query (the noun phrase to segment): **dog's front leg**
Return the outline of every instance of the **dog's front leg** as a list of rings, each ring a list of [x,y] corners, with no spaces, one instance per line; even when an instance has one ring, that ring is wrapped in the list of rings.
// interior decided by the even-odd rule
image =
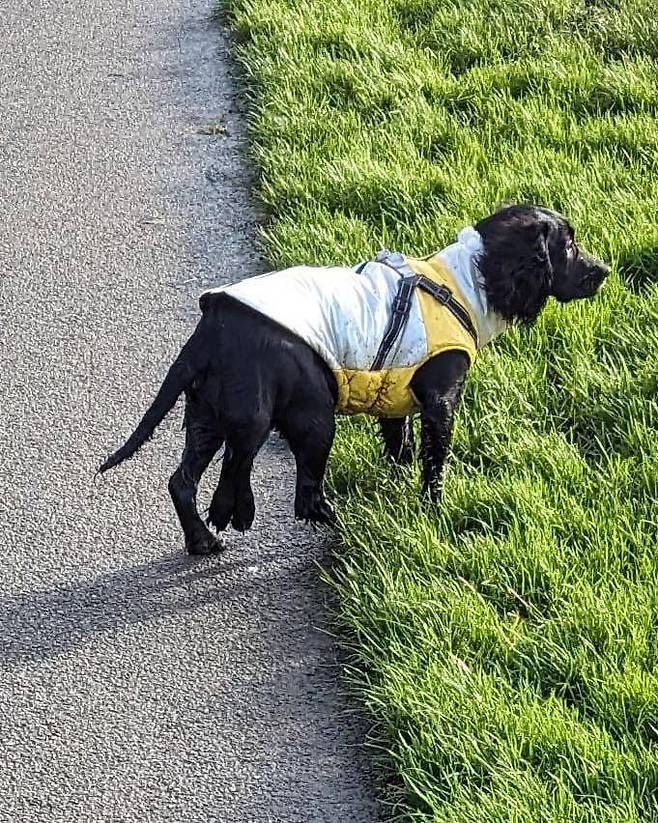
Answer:
[[[379,425],[384,442],[384,455],[399,465],[409,465],[414,459],[414,443],[413,430],[410,418],[403,417],[401,418],[379,418]]]
[[[423,492],[429,495],[432,502],[439,502],[442,494],[443,470],[451,439],[455,412],[460,399],[469,365],[469,357],[461,351],[450,351],[436,356],[422,366],[414,376],[412,383],[412,389],[421,407],[421,457],[423,469]]]
[[[454,414],[454,407],[449,398],[441,395],[429,397],[421,412],[421,457],[423,469],[423,493],[428,494],[432,502],[440,502],[443,486],[443,470],[451,439]]]

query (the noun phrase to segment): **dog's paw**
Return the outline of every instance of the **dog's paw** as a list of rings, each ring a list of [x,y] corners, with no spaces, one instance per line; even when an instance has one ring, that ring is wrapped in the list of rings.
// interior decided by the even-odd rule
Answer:
[[[235,498],[232,493],[225,493],[220,485],[213,496],[211,504],[208,511],[208,517],[206,522],[214,527],[218,532],[226,529],[233,515]]]
[[[296,519],[319,525],[335,526],[337,521],[335,512],[322,492],[314,491],[303,495],[299,495],[295,502],[295,515]]]
[[[429,508],[440,508],[442,502],[443,488],[443,484],[440,482],[434,482],[430,483],[424,482],[421,491],[421,498]]]
[[[222,552],[225,548],[222,541],[217,537],[208,532],[206,536],[200,537],[190,541],[186,541],[186,552],[191,555],[207,555],[216,554]]]
[[[240,532],[244,532],[251,528],[255,515],[255,505],[253,495],[250,495],[237,499],[234,508],[231,520],[231,524],[233,528]]]
[[[337,517],[331,505],[324,499],[316,508],[315,515],[311,520],[311,522],[331,527],[335,527],[337,524]]]

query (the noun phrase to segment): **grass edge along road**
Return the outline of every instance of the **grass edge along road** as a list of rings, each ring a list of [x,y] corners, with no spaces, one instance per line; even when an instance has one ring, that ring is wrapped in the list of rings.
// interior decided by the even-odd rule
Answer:
[[[418,503],[417,468],[394,475],[381,462],[372,420],[343,420],[331,462],[345,549],[338,574],[341,619],[353,641],[353,680],[377,724],[379,739],[395,769],[390,796],[407,820],[463,821],[649,821],[658,815],[658,628],[656,543],[658,476],[658,291],[654,282],[658,267],[658,20],[648,0],[522,0],[508,6],[486,0],[230,0],[226,4],[253,95],[250,122],[252,149],[260,171],[259,192],[271,215],[264,237],[272,264],[353,262],[385,245],[421,255],[451,241],[457,229],[492,211],[500,201],[533,201],[557,208],[571,217],[584,244],[616,268],[601,297],[575,305],[551,305],[534,328],[515,331],[484,353],[474,368],[458,419],[443,505],[437,513]]]

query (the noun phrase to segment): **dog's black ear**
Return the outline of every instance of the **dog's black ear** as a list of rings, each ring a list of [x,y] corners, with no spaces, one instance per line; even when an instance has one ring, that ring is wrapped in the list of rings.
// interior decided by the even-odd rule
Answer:
[[[551,293],[553,271],[549,251],[549,238],[550,226],[542,220],[530,219],[525,213],[522,220],[512,214],[511,219],[505,219],[502,225],[493,217],[483,222],[481,232],[484,240],[485,252],[480,261],[479,265],[490,306],[508,321],[516,320],[525,324],[532,323],[543,308]]]
[[[518,261],[512,272],[513,293],[511,299],[512,306],[519,321],[527,324],[534,321],[544,306],[551,292],[553,277],[553,270],[548,247],[548,228],[539,224],[527,228],[527,238],[523,236],[526,232],[522,232],[519,241]]]

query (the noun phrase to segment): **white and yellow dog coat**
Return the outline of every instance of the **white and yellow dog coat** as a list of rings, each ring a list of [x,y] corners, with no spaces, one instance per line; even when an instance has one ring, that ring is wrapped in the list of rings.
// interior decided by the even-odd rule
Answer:
[[[456,243],[424,259],[410,258],[383,250],[374,260],[351,268],[338,266],[298,266],[249,278],[237,283],[209,290],[213,293],[222,292],[260,312],[300,337],[320,355],[335,375],[338,387],[337,411],[350,414],[367,413],[385,417],[401,417],[419,409],[410,387],[412,376],[425,361],[442,352],[456,350],[465,352],[472,363],[478,350],[505,329],[505,320],[489,310],[477,267],[477,258],[483,251],[482,239],[475,229],[468,227],[460,232]],[[398,313],[403,279],[406,287],[406,316],[398,318],[396,335],[392,315]],[[381,344],[388,334],[388,343]]]

